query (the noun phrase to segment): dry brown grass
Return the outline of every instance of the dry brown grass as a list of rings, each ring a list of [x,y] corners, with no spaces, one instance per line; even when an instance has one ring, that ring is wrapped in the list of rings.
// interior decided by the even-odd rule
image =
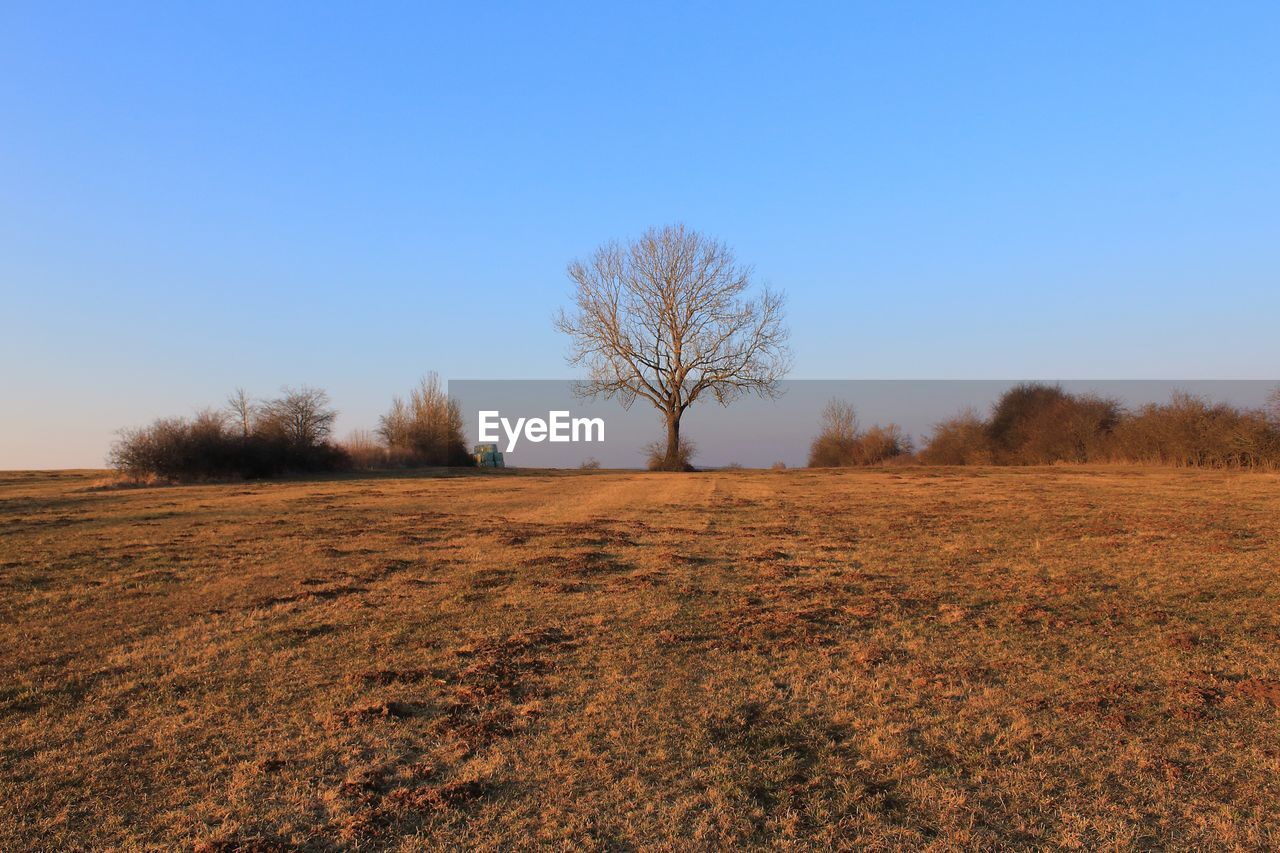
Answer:
[[[1280,844],[1280,478],[1274,475],[1171,470],[975,468],[662,474],[492,473],[429,478],[385,476],[267,484],[92,490],[99,473],[0,474],[0,848],[195,846],[205,849],[511,847],[570,842],[589,847],[869,846],[947,849],[980,846],[1277,848]]]

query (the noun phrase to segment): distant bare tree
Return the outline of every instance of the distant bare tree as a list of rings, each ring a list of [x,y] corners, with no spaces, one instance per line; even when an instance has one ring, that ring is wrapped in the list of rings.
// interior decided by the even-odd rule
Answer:
[[[432,372],[427,374],[411,392],[407,403],[398,396],[393,398],[390,410],[380,418],[377,432],[392,450],[409,451],[415,455],[419,464],[436,465],[466,465],[470,458],[466,452],[462,414],[457,402],[450,398],[437,373]]]
[[[300,447],[311,447],[324,442],[330,435],[338,413],[330,407],[329,397],[324,390],[303,386],[297,389],[285,386],[282,390],[283,396],[265,403],[261,408],[261,418],[268,429],[277,433],[294,445]]]
[[[380,417],[377,432],[389,447],[395,449],[408,449],[412,447],[413,418],[409,408],[401,397],[395,396],[392,400],[391,407],[387,413]]]
[[[1273,389],[1268,397],[1266,411],[1269,419],[1273,425],[1280,429],[1280,385]]]
[[[237,388],[233,394],[227,398],[227,410],[235,424],[240,429],[242,438],[248,438],[252,431],[253,423],[258,411],[258,406],[243,388]]]
[[[837,467],[848,464],[853,455],[859,436],[859,432],[855,409],[850,403],[833,397],[825,406],[821,412],[819,433],[810,444],[809,467]]]
[[[820,417],[821,430],[820,434],[841,441],[851,442],[857,439],[859,432],[855,408],[849,402],[833,397],[825,406]]]
[[[640,396],[658,409],[668,429],[661,468],[683,469],[680,435],[681,417],[692,404],[706,394],[724,406],[745,393],[773,397],[790,365],[782,297],[763,287],[758,297],[750,298],[751,270],[738,265],[729,247],[682,225],[652,229],[626,245],[611,243],[600,246],[588,260],[570,263],[567,274],[577,284],[572,312],[560,311],[555,326],[573,340],[569,363],[588,367],[590,379],[577,386],[582,396],[616,398],[627,408]]]

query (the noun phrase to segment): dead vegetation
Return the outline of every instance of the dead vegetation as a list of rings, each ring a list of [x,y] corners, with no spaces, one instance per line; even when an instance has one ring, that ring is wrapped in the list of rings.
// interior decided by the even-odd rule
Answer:
[[[1280,479],[1275,474],[1132,468],[909,468],[649,475],[605,472],[409,477],[93,490],[98,474],[0,474],[0,848],[174,847],[213,850],[506,848],[539,845],[598,847],[1134,848],[1275,848],[1280,842],[1280,614]]]
[[[909,457],[913,451],[912,441],[897,424],[880,425],[876,424],[864,430],[859,427],[854,407],[846,401],[831,399],[821,414],[819,434],[812,441],[809,452],[808,467],[815,468],[848,467],[877,465]]]
[[[1151,403],[1130,411],[1115,400],[1066,392],[1061,386],[1025,382],[1005,391],[985,420],[970,408],[937,425],[915,461],[933,465],[1036,465],[1066,463],[1109,463],[1237,469],[1272,470],[1280,469],[1280,388],[1272,393],[1268,405],[1260,409],[1245,409],[1176,391],[1166,403]]]

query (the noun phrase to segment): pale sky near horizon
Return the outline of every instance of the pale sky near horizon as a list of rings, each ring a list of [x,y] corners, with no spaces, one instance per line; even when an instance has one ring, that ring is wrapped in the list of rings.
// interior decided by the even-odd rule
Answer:
[[[564,265],[605,241],[678,220],[727,241],[762,281],[787,292],[797,378],[1277,379],[1280,370],[1280,5],[1274,3],[704,4],[209,4],[6,2],[0,16],[0,469],[100,466],[115,429],[219,402],[237,385],[265,397],[285,383],[325,387],[342,413],[338,431],[372,427],[389,400],[431,369],[450,379],[569,377],[551,317],[570,292]]]

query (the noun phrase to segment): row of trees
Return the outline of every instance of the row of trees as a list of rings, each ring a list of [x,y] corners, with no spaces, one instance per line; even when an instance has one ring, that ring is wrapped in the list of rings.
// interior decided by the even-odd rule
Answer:
[[[448,397],[435,373],[428,375],[410,394],[407,402],[397,397],[375,433],[357,432],[346,442],[336,443],[331,438],[337,414],[324,390],[308,387],[284,388],[278,397],[260,401],[238,388],[220,409],[207,408],[190,417],[162,418],[145,427],[123,430],[110,453],[110,465],[120,472],[135,479],[195,480],[274,477],[288,474],[342,470],[350,467],[373,468],[473,464],[466,451],[460,410]]]
[[[923,448],[913,456],[910,441],[896,425],[859,430],[852,405],[834,399],[823,412],[820,431],[810,447],[810,467],[835,467],[881,464],[892,460],[944,465],[1030,465],[1064,463],[1128,463],[1196,467],[1280,469],[1280,389],[1275,390],[1267,407],[1254,411],[1175,392],[1169,401],[1129,410],[1113,399],[1069,393],[1057,385],[1024,382],[1003,394],[986,418],[969,409],[937,425]]]
[[[1027,383],[1006,391],[985,420],[970,410],[938,425],[919,461],[930,464],[1049,464],[1061,462],[1121,462],[1189,467],[1280,468],[1280,389],[1273,393],[1267,408],[1248,410],[1183,393],[1174,393],[1168,402],[1149,404],[1127,411],[1118,401],[1091,395],[1070,394],[1057,385]]]
[[[111,451],[109,460],[113,468],[131,477],[185,480],[270,477],[290,473],[339,470],[351,463],[345,451],[329,440],[337,414],[323,390],[308,387],[284,388],[280,397],[257,402],[242,390],[235,391],[224,409],[204,409],[191,418],[162,418],[145,427],[123,430]]]
[[[666,439],[646,448],[650,469],[690,470],[693,446],[679,433],[683,416],[698,401],[711,399],[724,406],[745,395],[775,397],[792,361],[781,295],[753,284],[753,274],[725,244],[679,224],[649,231],[626,244],[606,243],[587,259],[570,263],[567,273],[576,286],[572,305],[558,315],[555,326],[571,340],[570,363],[588,371],[576,390],[581,396],[615,399],[627,408],[640,398],[656,408],[666,427]],[[1268,467],[1280,465],[1280,428],[1275,415],[1212,404],[1184,395],[1128,413],[1115,400],[1068,394],[1061,387],[1032,383],[1009,390],[985,419],[970,410],[940,424],[919,454],[897,424],[860,429],[852,406],[835,400],[824,413],[821,431],[811,447],[810,466],[870,465],[903,458],[938,464],[1040,464],[1057,462],[1128,461],[1201,466]],[[328,441],[335,415],[323,390],[286,388],[283,397],[259,403],[243,392],[233,395],[226,410],[201,412],[193,419],[167,419],[124,434],[111,459],[123,471],[167,476],[256,476],[353,464],[367,467],[470,464],[458,409],[432,373],[406,399],[396,398],[374,432],[355,433],[343,448]]]

